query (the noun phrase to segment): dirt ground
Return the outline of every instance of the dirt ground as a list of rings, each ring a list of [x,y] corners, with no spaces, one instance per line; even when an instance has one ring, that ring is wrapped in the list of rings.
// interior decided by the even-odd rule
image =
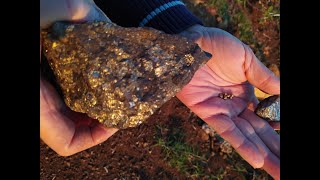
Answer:
[[[173,98],[163,106],[145,123],[135,128],[120,130],[104,143],[69,157],[60,157],[40,140],[40,179],[56,179],[262,179],[273,179],[262,170],[254,169],[246,162],[216,134],[211,137],[202,129],[204,122],[193,113],[176,98]],[[259,59],[274,71],[279,71],[280,61],[280,48],[279,19],[278,15],[279,1],[263,0],[239,0],[235,1],[227,0],[185,0],[187,7],[203,20],[205,25],[217,27],[227,30],[251,46]]]

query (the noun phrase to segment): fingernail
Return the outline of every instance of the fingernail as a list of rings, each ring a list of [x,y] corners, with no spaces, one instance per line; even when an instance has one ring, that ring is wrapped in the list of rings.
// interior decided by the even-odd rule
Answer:
[[[260,157],[256,159],[256,161],[252,164],[251,164],[253,168],[257,169],[258,168],[262,168],[264,164],[264,160],[262,156],[260,156]]]
[[[212,58],[212,54],[209,53],[205,51],[203,52],[205,53],[207,57]]]

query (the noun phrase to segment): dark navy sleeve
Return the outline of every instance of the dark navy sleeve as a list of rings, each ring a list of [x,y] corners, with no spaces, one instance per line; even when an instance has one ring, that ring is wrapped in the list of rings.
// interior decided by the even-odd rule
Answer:
[[[161,30],[167,33],[174,34],[179,33],[191,26],[198,24],[203,25],[201,21],[188,10],[183,2],[178,0],[95,0],[96,4],[100,7],[113,22],[121,26],[126,27],[135,27],[139,26],[142,27],[146,26]]]

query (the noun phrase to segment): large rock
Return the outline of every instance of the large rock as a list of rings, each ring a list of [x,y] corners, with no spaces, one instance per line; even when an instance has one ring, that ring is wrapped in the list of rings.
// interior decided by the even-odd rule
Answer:
[[[209,60],[205,53],[194,43],[184,38],[177,35],[169,35],[150,28],[124,28],[111,23],[100,22],[80,24],[69,24],[60,22],[54,24],[51,28],[43,32],[43,46],[44,52],[60,86],[64,95],[65,103],[74,111],[88,114],[92,118],[97,119],[108,127],[114,127],[121,128],[134,127],[143,122],[161,106],[170,99],[185,85],[189,82],[198,68]]]

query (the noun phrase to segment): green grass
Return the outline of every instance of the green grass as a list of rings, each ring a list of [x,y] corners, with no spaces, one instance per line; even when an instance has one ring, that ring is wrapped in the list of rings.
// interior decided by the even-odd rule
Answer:
[[[225,20],[229,21],[230,20],[230,16],[228,12],[229,7],[227,2],[224,0],[209,0],[208,3],[210,5],[217,8],[217,12],[219,16]]]
[[[238,38],[242,41],[248,44],[255,44],[257,43],[254,36],[252,29],[252,25],[251,21],[249,21],[245,14],[240,10],[239,11],[238,9],[232,17],[232,22],[239,27],[236,29],[238,29],[239,36]]]
[[[268,178],[269,177],[264,171],[258,170],[253,169],[248,163],[244,161],[236,151],[234,151],[230,154],[226,154],[227,156],[226,160],[230,166],[228,170],[226,167],[221,167],[214,172],[210,173],[210,174],[206,172],[207,167],[207,161],[209,157],[201,154],[198,148],[194,148],[185,141],[186,138],[184,133],[179,125],[170,125],[165,126],[157,125],[156,130],[157,133],[155,137],[156,142],[154,146],[160,147],[165,161],[173,168],[177,170],[188,178],[195,179],[202,179],[221,180],[226,178],[231,171],[235,172],[243,179],[249,179],[255,176],[259,176]],[[218,134],[214,134],[218,141],[223,142],[224,140]],[[174,119],[178,121],[178,119]]]
[[[228,2],[225,0],[209,0],[208,4],[211,6],[216,8],[217,10],[218,15],[224,20],[230,21],[231,19],[231,23],[237,26],[238,36],[239,39],[244,42],[248,44],[255,44],[254,36],[252,30],[252,25],[251,21],[247,18],[244,12],[242,12],[242,8],[237,9],[231,16],[231,13],[230,15]],[[244,7],[246,2],[246,0],[238,0],[236,1],[240,7]]]
[[[188,174],[191,176],[200,177],[198,176],[204,175],[204,171],[202,167],[199,164],[200,161],[205,161],[205,159],[199,155],[198,151],[196,149],[189,146],[185,143],[180,141],[177,142],[173,141],[166,142],[163,138],[159,138],[157,144],[159,146],[164,150],[165,158],[167,160],[168,160],[171,166],[178,169],[181,173]]]
[[[273,21],[273,20],[277,21],[277,24],[279,24],[280,16],[280,8],[272,5],[267,8],[268,7],[266,7],[262,4],[261,10],[263,11],[263,18],[261,18],[259,23],[262,24],[263,24],[269,21]]]
[[[230,154],[229,154],[227,159],[228,163],[232,165],[230,170],[233,171],[238,172],[238,174],[242,176],[243,179],[250,179],[256,176],[261,177],[266,180],[272,179],[270,175],[269,175],[264,171],[259,169],[255,169],[251,166],[245,161],[242,158],[236,151],[234,151]]]
[[[245,9],[247,2],[247,0],[236,0],[236,2],[240,5],[242,5]]]
[[[204,164],[206,164],[206,158],[201,156],[198,149],[191,146],[187,144],[184,140],[185,138],[183,133],[179,128],[175,129],[165,137],[163,137],[158,133],[158,136],[156,138],[157,143],[154,145],[161,147],[163,153],[166,161],[170,164],[170,166],[176,169],[181,173],[185,174],[187,177],[191,177],[196,178],[201,177],[205,175],[205,169]],[[164,127],[157,126],[158,132],[163,131]],[[170,127],[173,128],[175,127]]]

